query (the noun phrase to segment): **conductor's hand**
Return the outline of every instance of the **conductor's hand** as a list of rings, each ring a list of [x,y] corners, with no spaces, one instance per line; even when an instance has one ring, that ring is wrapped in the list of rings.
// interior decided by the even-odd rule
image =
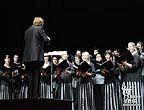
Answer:
[[[51,40],[51,38],[47,36],[48,40]]]

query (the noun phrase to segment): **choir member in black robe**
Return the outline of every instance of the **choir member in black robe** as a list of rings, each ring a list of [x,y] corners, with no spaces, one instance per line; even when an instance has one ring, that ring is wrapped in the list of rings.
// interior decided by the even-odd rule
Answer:
[[[28,98],[28,78],[26,73],[25,72],[25,65],[20,62],[20,60],[19,55],[15,54],[13,58],[13,62],[12,65],[13,69],[12,80],[12,85],[13,86],[12,89],[13,87],[12,96],[14,99],[19,99]]]
[[[140,57],[141,61],[142,75],[142,76],[143,80],[142,78],[143,82],[143,86],[144,84],[144,51],[143,42],[139,41],[138,41],[136,46],[138,50],[138,53]]]
[[[90,56],[88,52],[83,52],[82,55],[82,61],[78,69],[77,76],[78,77],[77,82],[77,91],[78,95],[77,106],[77,110],[96,110],[95,107],[95,101],[94,97],[93,84],[92,78],[95,74],[95,70],[94,65],[90,60]]]
[[[4,59],[4,64],[1,68],[0,66],[0,98],[1,100],[5,100],[12,99],[12,81],[11,83],[12,73],[13,69],[12,68],[10,65],[10,56],[8,55],[6,55]]]
[[[77,102],[76,104],[78,96],[76,95],[78,94],[77,87],[77,76],[78,68],[81,62],[81,58],[79,56],[75,55],[74,60],[72,63],[73,68],[72,81],[73,94],[74,98],[74,106],[76,109],[77,106]]]
[[[56,83],[56,91],[55,89],[56,98],[64,100],[62,99],[65,99],[73,101],[73,96],[72,81],[72,65],[68,60],[68,53],[66,52],[64,52],[61,57],[61,59],[59,59],[59,62],[56,68],[56,73],[55,77]],[[72,102],[72,110],[74,110],[74,105]]]
[[[14,55],[13,60],[12,66],[13,68],[12,82],[13,84],[13,98],[15,99],[19,98],[20,91],[21,85],[21,76],[25,69],[25,65],[21,63],[20,64],[19,57],[18,55]]]
[[[131,54],[133,59],[129,60],[129,62],[126,58],[125,61],[122,61],[121,68],[123,75],[123,79],[122,88],[121,86],[122,91],[123,107],[122,109],[127,110],[131,109],[132,110],[143,110],[143,93],[142,95],[143,91],[143,88],[141,78],[142,78],[141,75],[141,61],[139,56],[138,53],[137,49],[135,47],[135,43],[131,42],[129,42],[128,45],[128,49]]]
[[[53,94],[51,88],[52,90],[51,85],[51,63],[49,59],[49,56],[44,56],[44,63],[42,67],[41,66],[40,75],[40,90],[39,88],[40,92],[40,98],[53,98]]]
[[[59,58],[61,56],[58,55],[56,56],[52,56],[52,68],[53,78],[56,74],[56,68],[58,64]],[[56,98],[55,93],[56,86],[56,82],[55,77],[52,82],[53,82],[52,87],[53,85],[53,98]]]
[[[94,64],[96,72],[96,76],[93,78],[94,88],[94,92],[95,102],[96,110],[103,110],[104,108],[104,86],[105,78],[105,74],[102,70],[102,68],[103,70],[102,65],[104,61],[102,56],[99,52],[98,54],[97,52]]]
[[[101,71],[103,71],[105,75],[105,79],[104,92],[104,110],[119,110],[119,106],[120,106],[118,98],[117,85],[116,76],[114,71],[115,69],[115,63],[114,63],[112,58],[113,58],[112,54],[108,52],[106,52],[104,56],[105,56],[105,61],[103,65],[104,65],[102,69],[104,69]]]

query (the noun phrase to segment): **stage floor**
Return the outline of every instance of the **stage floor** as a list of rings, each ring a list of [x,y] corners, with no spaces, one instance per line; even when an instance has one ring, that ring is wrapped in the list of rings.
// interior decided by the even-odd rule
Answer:
[[[12,100],[0,100],[0,110],[71,110],[72,101],[68,100],[64,100],[50,99],[16,99]]]

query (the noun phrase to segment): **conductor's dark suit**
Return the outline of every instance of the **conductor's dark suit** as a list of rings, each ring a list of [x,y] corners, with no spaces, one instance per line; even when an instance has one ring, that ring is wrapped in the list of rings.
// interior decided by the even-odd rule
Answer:
[[[38,97],[38,91],[39,75],[40,74],[39,71],[41,62],[44,60],[44,49],[43,51],[44,42],[49,42],[48,36],[47,35],[43,29],[42,26],[36,26],[32,25],[32,26],[28,28],[25,32],[24,41],[25,41],[25,45],[23,57],[23,61],[26,65],[26,69],[29,76],[29,97]]]

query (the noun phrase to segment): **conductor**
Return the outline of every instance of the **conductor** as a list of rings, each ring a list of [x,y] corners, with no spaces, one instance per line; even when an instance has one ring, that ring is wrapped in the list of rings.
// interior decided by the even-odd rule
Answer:
[[[26,66],[26,72],[28,73],[29,81],[28,97],[31,98],[36,98],[40,95],[38,93],[39,83],[39,77],[40,67],[44,59],[44,43],[46,42],[50,42],[51,39],[47,35],[43,28],[44,22],[44,20],[40,17],[35,17],[33,21],[33,25],[30,26],[25,32],[24,38],[25,44],[23,56],[23,62]]]

